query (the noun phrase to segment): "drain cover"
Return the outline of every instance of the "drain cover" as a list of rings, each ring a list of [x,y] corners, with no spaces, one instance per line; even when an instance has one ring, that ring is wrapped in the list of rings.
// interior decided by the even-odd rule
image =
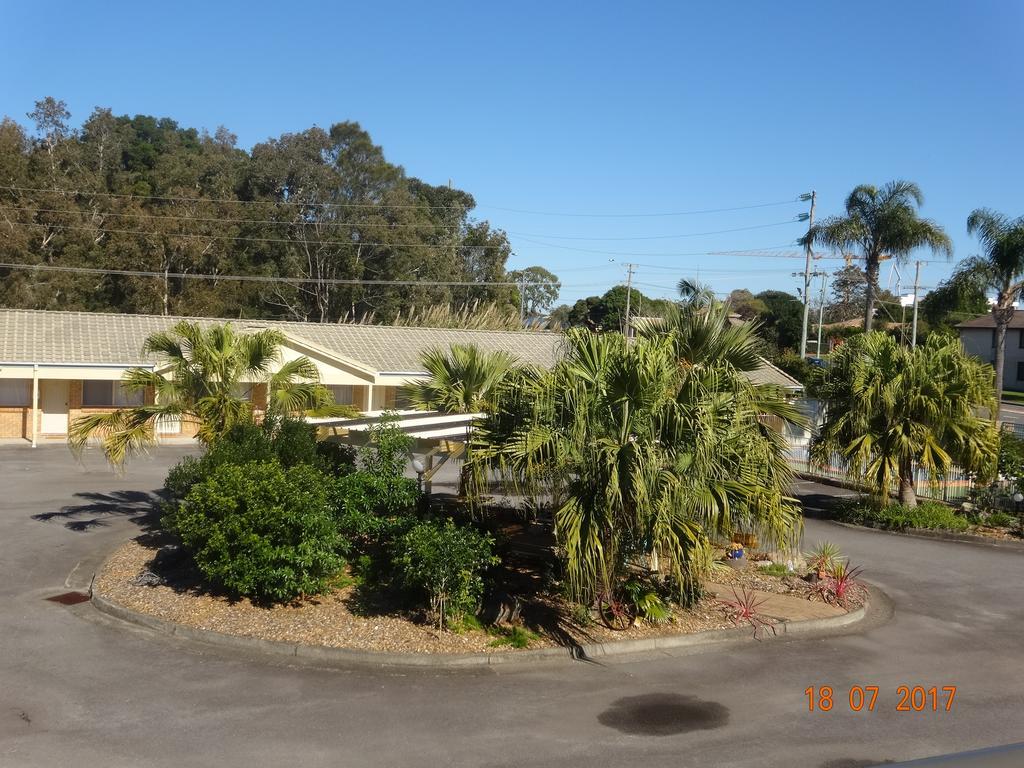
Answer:
[[[85,602],[90,599],[88,594],[76,591],[72,591],[45,598],[46,600],[64,605],[73,605]]]

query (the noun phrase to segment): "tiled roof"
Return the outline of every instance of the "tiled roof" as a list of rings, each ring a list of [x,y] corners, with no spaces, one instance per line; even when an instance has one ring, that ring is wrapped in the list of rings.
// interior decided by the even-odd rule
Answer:
[[[957,324],[957,328],[974,329],[995,329],[995,321],[990,312],[986,314]],[[1006,327],[1019,329],[1024,328],[1024,310],[1016,310]]]
[[[168,329],[183,318],[205,325],[230,321],[241,329],[276,328],[299,341],[306,340],[326,350],[360,363],[377,372],[421,372],[420,354],[431,347],[446,347],[454,343],[474,344],[482,348],[508,350],[522,362],[545,366],[554,365],[560,334],[528,331],[491,331],[251,320],[236,320],[100,313],[2,309],[0,313],[0,362],[63,363],[130,365],[157,361],[141,353],[144,341],[152,333]]]
[[[531,331],[495,331],[254,320],[233,320],[101,313],[0,309],[0,366],[5,362],[63,364],[134,365],[158,361],[141,353],[144,341],[152,333],[165,330],[180,320],[187,319],[205,325],[230,321],[241,329],[276,328],[299,342],[304,340],[330,352],[359,363],[375,372],[418,373],[423,371],[420,356],[425,350],[457,343],[474,344],[486,350],[508,350],[522,362],[550,368],[558,358],[561,334]],[[751,381],[798,389],[802,384],[764,360],[764,366],[750,375]]]

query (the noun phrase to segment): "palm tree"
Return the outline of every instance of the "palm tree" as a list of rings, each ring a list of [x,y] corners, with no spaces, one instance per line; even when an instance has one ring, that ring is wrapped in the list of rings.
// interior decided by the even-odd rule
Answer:
[[[995,290],[996,300],[991,310],[996,327],[995,360],[995,382],[997,403],[1001,398],[1004,382],[1005,340],[1007,327],[1015,312],[1014,304],[1020,297],[1024,288],[1024,216],[1012,220],[997,212],[987,209],[976,209],[969,216],[967,222],[968,233],[977,235],[985,251],[984,256],[975,256],[960,263],[953,281],[974,286],[986,292]]]
[[[510,353],[501,350],[485,351],[471,344],[454,344],[448,350],[437,348],[424,351],[421,360],[430,377],[410,383],[403,390],[414,408],[453,414],[474,414],[490,412],[506,380],[516,372],[517,359]],[[459,496],[466,496],[470,481],[472,425],[466,428],[465,459],[460,476]]]
[[[619,589],[628,564],[646,557],[666,563],[681,585],[688,581],[711,532],[731,534],[735,526],[757,527],[775,541],[790,541],[799,527],[799,511],[785,495],[790,478],[782,438],[761,423],[765,409],[794,419],[798,417],[778,391],[750,384],[728,357],[736,351],[736,361],[746,360],[747,353],[686,336],[706,330],[703,323],[722,325],[725,310],[717,306],[715,321],[698,320],[710,313],[695,309],[652,330],[641,324],[638,338],[630,342],[618,334],[596,334],[578,329],[567,334],[565,356],[549,374],[520,379],[476,432],[477,461],[528,492],[548,491],[561,500],[555,508],[555,533],[565,556],[569,585],[576,598],[586,601]],[[728,328],[727,335],[739,347],[748,343],[750,330]],[[680,358],[681,350],[714,350],[715,357]]]
[[[420,359],[429,376],[405,386],[405,393],[414,407],[424,410],[436,410],[448,413],[477,413],[487,411],[506,376],[517,366],[515,355],[504,351],[484,351],[472,344],[454,344],[447,350],[438,348],[427,350]]]
[[[154,443],[157,423],[169,419],[191,421],[197,425],[197,438],[207,446],[238,424],[253,420],[252,405],[244,395],[244,384],[265,384],[267,388],[267,415],[315,412],[319,415],[353,415],[352,407],[334,405],[331,393],[319,383],[318,368],[304,356],[280,364],[280,348],[286,338],[277,330],[263,330],[249,334],[237,333],[230,323],[205,328],[194,322],[180,321],[168,332],[153,333],[146,339],[143,352],[163,359],[155,369],[133,368],[125,372],[121,384],[128,393],[153,392],[153,403],[80,417],[70,427],[69,444],[75,452],[83,449],[91,437],[100,437],[109,462],[119,466],[132,454]]]
[[[891,181],[880,188],[870,185],[858,185],[845,200],[846,215],[829,217],[812,227],[800,242],[804,245],[810,243],[845,252],[858,250],[865,263],[867,281],[864,332],[871,331],[881,261],[887,258],[905,260],[912,251],[921,247],[926,247],[937,253],[952,255],[952,243],[942,228],[933,221],[919,217],[917,210],[923,202],[923,195],[919,187],[910,181]]]
[[[867,481],[884,504],[894,484],[898,484],[900,504],[916,506],[915,469],[922,468],[934,483],[956,465],[970,471],[990,471],[997,451],[998,435],[993,422],[984,414],[995,414],[992,369],[966,353],[959,341],[933,333],[924,345],[913,349],[901,346],[894,337],[881,332],[852,337],[831,356],[829,368],[822,373],[818,394],[825,406],[824,422],[812,443],[811,458],[823,464],[836,456],[849,472]]]
[[[701,306],[707,306],[711,304],[715,301],[715,296],[710,285],[701,282],[695,279],[687,278],[681,278],[677,284],[677,290],[682,300],[686,304]]]

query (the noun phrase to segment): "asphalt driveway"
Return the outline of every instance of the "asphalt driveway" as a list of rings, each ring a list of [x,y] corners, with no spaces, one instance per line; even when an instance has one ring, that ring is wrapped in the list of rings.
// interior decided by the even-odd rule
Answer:
[[[116,476],[94,455],[79,466],[62,447],[0,447],[0,765],[9,766],[546,766],[766,766],[848,768],[1019,741],[1024,730],[1024,554],[1016,551],[915,539],[807,521],[806,546],[826,538],[839,544],[893,600],[894,615],[853,633],[825,639],[786,639],[676,657],[653,657],[608,665],[576,663],[511,670],[411,674],[365,670],[319,670],[189,647],[99,617],[88,604],[68,607],[44,599],[73,587],[85,587],[99,559],[139,529],[139,518],[169,466],[187,450],[167,447]],[[896,712],[899,685],[959,686],[952,712]],[[850,712],[845,694],[851,685],[880,686],[875,712]],[[805,688],[823,685],[835,688],[837,705],[829,712],[808,712]],[[835,490],[803,483],[796,490],[814,505]]]

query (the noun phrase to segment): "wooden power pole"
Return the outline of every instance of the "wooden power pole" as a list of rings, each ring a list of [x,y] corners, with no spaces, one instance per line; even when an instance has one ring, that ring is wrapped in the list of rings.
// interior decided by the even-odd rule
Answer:
[[[804,302],[802,328],[802,332],[800,344],[800,356],[802,360],[806,357],[806,344],[808,331],[810,300],[809,296],[812,277],[812,266],[813,252],[809,236],[805,246],[805,260],[803,302]],[[813,226],[816,201],[816,191],[812,190],[810,194],[810,208],[808,218],[808,234]]]

